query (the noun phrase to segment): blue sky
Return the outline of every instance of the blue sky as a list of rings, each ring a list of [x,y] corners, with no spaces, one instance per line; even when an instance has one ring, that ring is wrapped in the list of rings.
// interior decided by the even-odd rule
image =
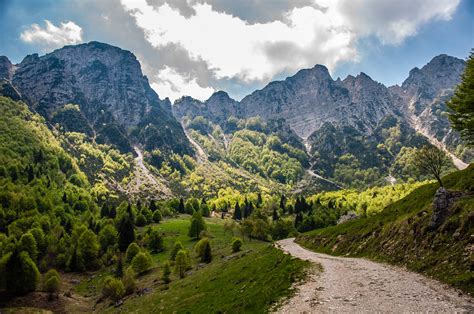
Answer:
[[[189,95],[202,100],[208,98],[214,91],[224,90],[237,100],[272,81],[294,74],[298,69],[311,67],[315,64],[325,64],[335,78],[363,72],[386,85],[400,84],[414,66],[421,67],[438,54],[445,53],[464,59],[474,45],[474,0],[359,0],[240,0],[104,0],[100,1],[86,0],[0,0],[0,55],[6,55],[16,64],[28,54],[35,53],[43,54],[66,45],[96,40],[112,44],[131,51],[137,56],[153,87],[162,98],[169,97],[173,100],[183,95]]]

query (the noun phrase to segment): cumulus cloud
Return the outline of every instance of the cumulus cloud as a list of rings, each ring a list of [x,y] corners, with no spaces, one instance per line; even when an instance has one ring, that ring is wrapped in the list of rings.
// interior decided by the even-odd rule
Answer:
[[[451,19],[459,4],[459,0],[388,0],[384,1],[372,0],[276,0],[272,1],[248,0],[243,1],[223,0],[121,0],[123,9],[133,18],[136,25],[143,33],[144,38],[157,53],[161,71],[151,77],[160,95],[175,98],[179,90],[184,94],[194,96],[184,88],[190,88],[199,95],[207,95],[209,86],[219,89],[223,82],[236,82],[248,86],[267,82],[284,74],[290,74],[302,68],[311,67],[318,63],[326,65],[331,71],[343,62],[355,62],[359,59],[358,43],[365,38],[376,37],[382,45],[398,45],[411,36],[415,36],[421,27],[432,21]],[[155,82],[163,74],[171,75],[164,82]],[[178,56],[179,62],[173,61],[173,56]]]
[[[62,22],[59,26],[55,26],[51,21],[45,19],[45,28],[37,24],[33,24],[21,33],[20,38],[25,42],[39,45],[44,50],[49,50],[71,44],[77,44],[82,42],[82,28],[73,22],[72,21]]]
[[[151,86],[159,95],[169,97],[172,102],[182,96],[189,96],[201,100],[207,100],[215,91],[212,87],[202,87],[197,84],[196,79],[184,76],[177,72],[175,69],[165,66],[165,69],[160,70]]]

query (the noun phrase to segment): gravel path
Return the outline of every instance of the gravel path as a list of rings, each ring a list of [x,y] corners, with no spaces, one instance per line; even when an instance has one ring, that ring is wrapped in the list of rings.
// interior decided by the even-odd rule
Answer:
[[[447,313],[474,312],[474,300],[466,295],[461,295],[458,291],[436,281],[394,266],[376,263],[365,259],[336,257],[313,252],[305,249],[295,243],[293,238],[277,241],[277,247],[290,254],[301,259],[308,260],[321,265],[324,271],[311,274],[307,281],[298,287],[296,295],[283,304],[278,313],[324,313],[328,312],[343,313],[405,313],[410,312]]]

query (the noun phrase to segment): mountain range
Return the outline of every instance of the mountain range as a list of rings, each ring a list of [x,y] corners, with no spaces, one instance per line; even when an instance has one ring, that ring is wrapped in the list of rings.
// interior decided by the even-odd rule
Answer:
[[[401,86],[387,87],[364,74],[334,80],[325,66],[317,65],[310,69],[304,69],[282,81],[273,82],[238,101],[232,99],[225,91],[218,91],[204,102],[185,96],[173,104],[167,99],[160,99],[143,74],[138,60],[131,52],[99,42],[64,47],[43,56],[35,54],[26,57],[18,64],[13,64],[5,57],[0,57],[0,95],[25,101],[31,110],[43,116],[49,127],[63,134],[80,133],[85,135],[86,140],[97,145],[108,145],[125,154],[144,152],[145,161],[150,167],[137,163],[134,169],[142,169],[146,181],[157,180],[171,187],[167,177],[161,169],[165,164],[174,169],[190,169],[197,166],[181,166],[186,160],[176,163],[176,156],[195,156],[194,164],[225,162],[244,178],[256,173],[263,179],[297,186],[299,181],[309,177],[308,184],[324,181],[334,188],[338,186],[360,187],[408,178],[406,163],[414,148],[429,144],[434,145],[450,154],[456,167],[464,168],[472,161],[474,154],[464,144],[457,133],[449,127],[447,102],[459,82],[466,64],[463,60],[446,55],[438,55],[420,69],[413,68]],[[264,139],[257,141],[250,139],[252,147],[266,147],[270,153],[266,164],[279,160],[291,165],[285,175],[274,170],[282,166],[277,161],[271,169],[252,165],[240,155],[237,140],[247,140],[249,136],[241,132],[243,128]],[[264,156],[256,154],[252,163],[258,163]],[[186,176],[186,171],[180,170],[180,176]]]

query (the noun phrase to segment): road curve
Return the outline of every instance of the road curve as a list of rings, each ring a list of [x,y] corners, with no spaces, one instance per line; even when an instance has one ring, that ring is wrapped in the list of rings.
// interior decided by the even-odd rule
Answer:
[[[308,260],[321,265],[324,270],[310,275],[306,282],[300,285],[296,294],[282,305],[276,312],[280,313],[362,313],[405,313],[409,312],[450,313],[474,312],[474,303],[473,299],[448,286],[418,274],[404,270],[400,268],[363,259],[338,257],[312,252],[300,246],[292,238],[283,240],[277,242],[276,246],[285,252],[304,260]]]

